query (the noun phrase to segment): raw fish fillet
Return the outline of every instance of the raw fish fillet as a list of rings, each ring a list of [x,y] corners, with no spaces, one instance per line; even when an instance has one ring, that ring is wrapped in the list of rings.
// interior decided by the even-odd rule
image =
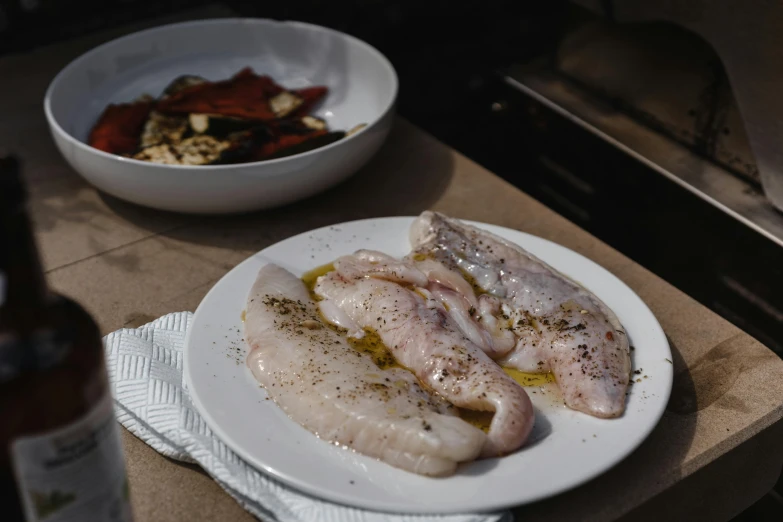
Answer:
[[[406,263],[377,252],[361,251],[354,255],[341,257],[334,263],[335,270],[319,278],[314,291],[322,298],[321,309],[331,321],[328,311],[333,308],[339,309],[361,328],[375,330],[397,361],[416,375],[422,383],[456,406],[474,410],[494,412],[482,455],[486,457],[508,454],[519,448],[525,441],[534,424],[534,411],[526,392],[465,335],[440,303],[416,284],[426,284],[427,280],[423,273]]]
[[[502,365],[527,372],[553,372],[568,407],[602,418],[619,417],[624,411],[631,366],[628,338],[616,315],[594,294],[515,244],[497,236],[437,213],[426,211],[411,226],[410,237],[413,250],[410,259],[422,266],[432,282],[436,279],[426,268],[429,263],[466,276],[478,290],[478,297],[472,292],[446,284],[446,291],[461,295],[463,300],[479,300],[471,315],[476,324],[483,324],[493,336],[502,331],[514,333],[516,344],[510,348],[505,344],[496,344],[484,349]]]
[[[303,283],[289,272],[270,263],[261,269],[248,297],[245,326],[245,338],[251,349],[247,359],[248,367],[273,400],[295,421],[326,441],[346,445],[363,454],[380,459],[393,466],[424,475],[441,476],[453,473],[458,463],[474,460],[482,450],[486,436],[482,431],[459,418],[449,404],[424,390],[410,372],[399,368],[381,370],[369,356],[350,347],[345,336],[326,325]]]

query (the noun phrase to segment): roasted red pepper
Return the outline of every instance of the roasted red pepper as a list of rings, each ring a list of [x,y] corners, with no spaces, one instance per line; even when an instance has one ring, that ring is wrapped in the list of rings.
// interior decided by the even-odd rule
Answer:
[[[250,161],[261,161],[277,154],[283,150],[300,144],[317,137],[328,134],[326,130],[318,130],[305,134],[288,134],[279,136],[274,140],[262,144],[254,150]]]
[[[248,77],[255,77],[257,76],[254,72],[252,68],[248,66],[249,67],[245,67],[236,73],[235,74],[232,78],[233,79]]]
[[[155,103],[147,101],[123,104],[112,104],[107,107],[96,124],[91,131],[88,140],[89,145],[105,152],[116,154],[129,154],[135,152],[138,147],[140,136],[146,121]]]
[[[303,119],[326,96],[328,88],[320,86],[310,87],[288,91],[269,77],[257,75],[250,67],[243,69],[228,80],[195,84],[176,91],[169,89],[170,94],[155,102],[146,102],[109,106],[90,134],[90,144],[104,151],[120,154],[136,152],[142,130],[152,108],[162,113],[174,115],[203,114],[246,121],[250,128],[241,133],[243,126],[221,138],[231,140],[231,147],[222,153],[221,162],[228,163],[255,161],[297,153],[326,145],[342,137],[344,133],[331,133],[314,125],[308,126]],[[278,96],[285,93],[293,96]]]
[[[275,115],[270,108],[269,103],[270,98],[284,91],[284,89],[267,76],[259,76],[246,67],[229,80],[205,83],[188,87],[159,102],[158,111],[169,114],[177,114],[200,113],[232,117],[261,121],[270,121],[275,119]]]
[[[322,100],[326,95],[328,91],[328,87],[319,86],[309,87],[290,91],[304,100],[303,103],[298,107],[293,116],[300,116],[300,117],[308,115],[314,106]]]

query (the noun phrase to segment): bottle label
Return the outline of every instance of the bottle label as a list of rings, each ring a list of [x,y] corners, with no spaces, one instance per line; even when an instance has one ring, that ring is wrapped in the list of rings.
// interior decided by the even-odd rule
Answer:
[[[19,492],[28,522],[38,521],[47,522],[132,522],[127,481],[119,431],[114,417],[111,394],[107,391],[103,399],[85,416],[73,423],[55,431],[14,440],[11,446],[11,454]]]

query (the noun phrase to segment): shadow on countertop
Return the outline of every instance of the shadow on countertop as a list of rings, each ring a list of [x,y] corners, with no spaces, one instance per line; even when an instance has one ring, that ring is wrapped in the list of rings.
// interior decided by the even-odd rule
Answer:
[[[222,216],[178,216],[180,223],[176,226],[155,234],[184,242],[253,253],[283,239],[312,229],[348,221],[375,217],[416,215],[432,206],[448,188],[453,174],[453,153],[447,147],[426,147],[427,143],[435,138],[420,132],[410,132],[410,124],[398,119],[386,143],[368,165],[346,181],[320,194],[299,202],[273,209],[252,213]],[[141,228],[147,228],[148,223],[159,221],[171,213],[145,208],[100,192],[101,199],[117,215]]]
[[[673,395],[665,412],[658,425],[636,451],[605,473],[567,493],[569,498],[566,504],[560,495],[514,509],[514,515],[518,521],[531,520],[618,520],[652,520],[648,518],[631,518],[622,515],[626,503],[637,504],[633,498],[651,491],[667,489],[669,483],[650,483],[650,479],[637,471],[659,467],[668,467],[676,469],[687,453],[694,437],[697,417],[696,413],[681,414],[671,411],[679,401],[696,402],[696,389],[685,361],[676,344],[669,338],[678,392]],[[628,500],[618,498],[615,502],[597,505],[595,500],[605,488],[627,492]],[[668,447],[668,452],[655,454],[650,451],[644,451],[645,446]],[[680,477],[672,476],[669,481],[674,482]],[[639,516],[637,508],[632,516]]]

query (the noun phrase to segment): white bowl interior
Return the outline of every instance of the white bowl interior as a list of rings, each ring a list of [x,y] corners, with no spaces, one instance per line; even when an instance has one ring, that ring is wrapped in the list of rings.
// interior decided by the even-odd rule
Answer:
[[[392,103],[396,94],[397,84],[393,70],[385,59],[371,47],[358,40],[328,29],[296,22],[278,22],[266,20],[219,19],[166,26],[136,33],[101,46],[82,56],[62,71],[49,92],[50,109],[55,120],[64,131],[84,143],[92,126],[109,103],[128,102],[145,93],[158,96],[173,79],[184,74],[200,75],[210,80],[225,80],[246,66],[252,67],[256,73],[268,75],[285,87],[294,88],[323,84],[329,88],[329,95],[314,113],[327,120],[331,130],[347,130],[361,123],[371,124],[382,116]]]

